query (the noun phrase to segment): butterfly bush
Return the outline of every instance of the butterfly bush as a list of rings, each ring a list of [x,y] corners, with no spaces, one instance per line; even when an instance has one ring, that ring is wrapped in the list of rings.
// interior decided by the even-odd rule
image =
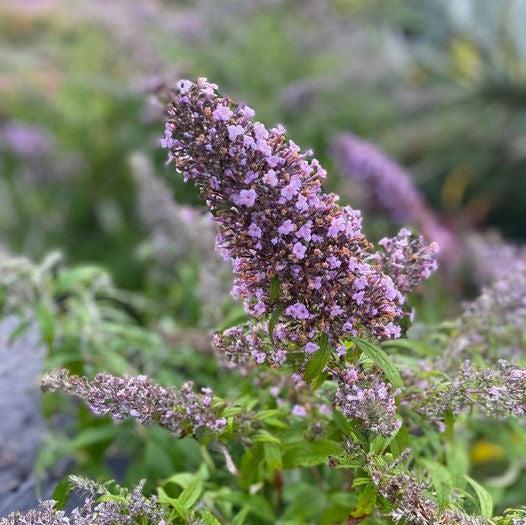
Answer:
[[[170,251],[182,255],[190,253],[194,255],[210,252],[214,245],[216,231],[211,216],[194,207],[182,205],[172,198],[170,189],[153,173],[153,169],[147,158],[138,152],[131,157],[131,164],[133,175],[137,188],[137,198],[138,212],[142,222],[152,233],[154,237],[154,245],[159,249],[158,259],[166,259],[166,252]]]
[[[35,509],[31,510],[25,514],[17,511],[12,513],[4,518],[0,518],[0,525],[73,525],[71,524],[78,525],[78,522],[73,521],[68,518],[64,511],[55,508],[55,501],[49,500],[43,502]]]
[[[33,125],[17,121],[8,121],[0,124],[0,149],[22,158],[36,158],[41,157],[50,153],[54,146],[52,138],[47,130],[38,126]]]
[[[196,83],[181,80],[167,107],[167,122],[162,146],[169,150],[169,161],[173,162],[186,180],[194,180],[219,226],[218,249],[233,263],[234,277],[233,296],[243,299],[246,311],[258,318],[282,308],[280,323],[273,332],[278,352],[285,353],[287,343],[292,342],[309,353],[316,350],[318,336],[324,332],[333,344],[346,335],[368,334],[381,339],[399,337],[400,329],[395,322],[402,317],[404,297],[393,282],[372,259],[372,246],[362,233],[360,212],[347,206],[339,207],[336,195],[324,193],[320,186],[327,174],[316,159],[309,160],[310,152],[302,152],[298,146],[285,138],[285,129],[280,125],[268,131],[262,123],[253,121],[254,111],[244,104],[235,105],[230,99],[218,95],[215,86],[200,78]]]
[[[350,179],[359,183],[365,189],[370,205],[386,213],[389,218],[396,222],[412,224],[418,227],[428,239],[438,242],[443,255],[450,254],[455,244],[455,240],[452,234],[442,226],[420,192],[416,189],[409,174],[391,158],[372,143],[364,140],[350,133],[338,135],[332,145],[332,151],[335,162],[342,172]]]
[[[104,373],[97,374],[91,382],[84,377],[71,375],[65,369],[57,369],[42,379],[42,390],[47,391],[61,391],[83,399],[96,415],[109,415],[116,420],[121,420],[127,417],[135,418],[145,425],[156,424],[169,430],[177,436],[182,436],[195,433],[198,428],[206,428],[214,432],[219,432],[226,426],[226,419],[218,417],[213,406],[213,392],[208,388],[202,388],[199,393],[195,392],[191,382],[184,383],[180,389],[162,387],[154,383],[146,376],[131,376],[119,377]]]
[[[217,94],[216,86],[201,78],[195,83],[182,80],[170,95],[163,146],[185,179],[195,181],[219,228],[215,246],[234,267],[234,295],[242,299],[251,321],[216,334],[213,341],[228,365],[250,381],[251,389],[243,388],[243,397],[231,404],[215,398],[210,388],[196,391],[190,382],[177,389],[157,385],[146,376],[118,377],[103,372],[91,380],[58,369],[43,378],[43,390],[60,390],[84,400],[95,414],[107,414],[117,421],[130,416],[146,425],[157,424],[179,437],[190,436],[224,456],[226,469],[238,487],[265,487],[257,496],[266,503],[266,493],[297,478],[297,469],[309,465],[309,475],[326,475],[326,465],[348,470],[340,490],[353,492],[352,503],[345,503],[340,521],[385,517],[390,524],[489,525],[489,519],[469,516],[462,509],[461,487],[451,487],[451,500],[442,505],[431,467],[409,459],[410,450],[396,456],[400,441],[391,441],[403,424],[419,451],[428,441],[411,432],[414,421],[427,420],[442,428],[447,414],[457,415],[471,409],[500,418],[524,415],[526,404],[526,372],[510,362],[499,361],[493,370],[467,362],[455,371],[439,364],[461,358],[448,347],[440,355],[417,362],[418,371],[403,371],[405,387],[389,358],[374,341],[399,337],[405,296],[436,269],[437,246],[403,229],[394,237],[382,239],[377,249],[362,235],[360,213],[338,205],[336,195],[323,193],[321,186],[325,173],[317,161],[286,140],[281,126],[269,130],[253,119],[254,111]],[[89,494],[84,504],[67,516],[50,501],[28,514],[11,514],[7,523],[61,523],[65,525],[164,524],[178,519],[204,524],[229,511],[238,515],[237,503],[222,504],[222,491],[214,490],[214,473],[206,467],[199,472],[208,482],[190,505],[185,486],[177,498],[144,498],[139,487],[119,498],[100,493],[96,485],[82,480],[75,485]],[[485,291],[487,298],[475,301],[460,320],[457,335],[482,334],[484,328],[500,327],[503,320],[519,332],[524,311],[521,277],[507,274]],[[177,215],[165,188],[138,174],[146,219],[170,241]],[[280,371],[275,369],[298,356],[302,366]],[[510,518],[505,517],[490,523],[510,525]],[[466,349],[481,341],[471,335]],[[222,484],[230,490],[223,471],[219,473]],[[166,518],[163,504],[173,507]],[[285,472],[294,468],[293,478]]]
[[[520,269],[520,265],[500,276],[500,279],[485,287],[479,297],[465,306],[463,314],[458,318],[449,337],[441,340],[445,342],[440,354],[418,361],[418,369],[403,369],[406,388],[402,397],[402,404],[423,415],[429,420],[442,423],[447,412],[458,414],[476,408],[478,412],[491,417],[504,418],[511,416],[522,417],[526,412],[526,371],[518,365],[524,358],[526,346],[524,335],[526,331],[526,268]]]
[[[276,348],[274,340],[267,337],[268,325],[262,322],[256,322],[230,328],[214,334],[213,343],[224,365],[238,370],[250,368],[251,363],[261,364],[266,363],[277,368],[285,362],[288,352],[282,347]],[[272,333],[278,338],[285,337],[285,323],[279,323]],[[314,343],[306,343],[304,352],[315,351],[320,347]]]

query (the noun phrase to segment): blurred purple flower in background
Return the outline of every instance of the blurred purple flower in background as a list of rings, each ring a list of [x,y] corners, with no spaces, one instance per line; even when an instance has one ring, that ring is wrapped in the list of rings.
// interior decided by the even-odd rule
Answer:
[[[441,225],[435,214],[428,206],[423,195],[416,188],[409,173],[375,145],[350,133],[340,134],[332,143],[332,153],[335,161],[341,172],[348,178],[357,182],[365,193],[368,205],[373,208],[386,214],[389,219],[401,224],[407,224],[416,226],[428,240],[437,242],[440,248],[441,256],[447,257],[454,248],[455,238],[453,234]]]
[[[13,154],[19,157],[39,157],[49,154],[54,146],[54,142],[49,132],[38,126],[16,121],[9,121],[0,125],[0,148]]]

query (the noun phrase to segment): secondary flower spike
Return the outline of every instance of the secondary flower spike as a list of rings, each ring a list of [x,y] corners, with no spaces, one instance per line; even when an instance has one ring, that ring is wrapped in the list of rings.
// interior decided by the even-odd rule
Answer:
[[[282,125],[269,130],[261,123],[253,121],[254,111],[217,94],[217,87],[201,78],[195,83],[185,80],[179,82],[167,109],[167,122],[162,146],[169,149],[169,157],[187,180],[194,180],[219,226],[217,248],[232,261],[235,276],[233,294],[242,299],[248,314],[259,317],[281,307],[282,313],[275,338],[282,341],[293,341],[302,348],[324,331],[332,344],[345,335],[369,334],[379,338],[396,337],[400,332],[395,323],[402,315],[403,295],[372,257],[371,246],[362,233],[360,212],[349,207],[339,207],[337,195],[322,192],[321,185],[326,173],[316,159],[308,160],[310,153],[302,153],[297,145],[286,139]]]
[[[217,416],[212,406],[213,396],[211,389],[203,388],[200,393],[195,392],[191,382],[184,383],[180,389],[162,387],[154,383],[146,376],[131,376],[119,377],[104,373],[97,374],[91,382],[83,376],[70,375],[66,369],[57,369],[42,378],[42,390],[47,391],[61,391],[82,398],[96,415],[109,415],[116,420],[132,417],[139,420],[143,425],[157,424],[182,437],[194,433],[198,427],[205,427],[215,432],[221,431],[226,426],[226,420]]]
[[[412,238],[412,233],[403,227],[396,236],[392,238],[384,238],[378,242],[382,249],[376,256],[377,261],[381,263],[384,271],[390,275],[399,291],[403,293],[408,293],[414,289],[422,281],[429,278],[432,273],[437,269],[437,263],[435,258],[439,250],[437,243],[433,242],[427,244],[422,237]]]

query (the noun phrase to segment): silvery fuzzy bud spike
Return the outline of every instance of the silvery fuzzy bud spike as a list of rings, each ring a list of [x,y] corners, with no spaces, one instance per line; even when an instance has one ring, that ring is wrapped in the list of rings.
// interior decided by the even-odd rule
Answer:
[[[130,491],[120,489],[120,497],[112,498],[103,487],[98,487],[96,483],[76,477],[71,478],[74,488],[87,493],[83,504],[73,509],[70,515],[56,508],[54,500],[43,501],[37,508],[25,513],[15,512],[4,518],[0,518],[0,525],[135,525],[139,523],[146,525],[164,525],[168,524],[166,513],[155,496],[148,497],[142,496],[143,481]],[[96,498],[103,493],[106,497],[99,502]]]
[[[469,361],[465,362],[461,369],[451,380],[435,379],[422,379],[404,394],[403,404],[407,405],[413,410],[436,422],[441,426],[447,413],[459,414],[465,411],[477,409],[486,416],[502,419],[512,416],[521,417],[526,414],[526,371],[501,359],[495,369],[489,368],[477,369]]]
[[[47,391],[61,391],[83,399],[96,415],[109,415],[117,421],[131,416],[146,425],[156,424],[169,430],[178,436],[193,434],[199,428],[204,427],[214,432],[219,432],[226,426],[226,420],[217,416],[212,405],[213,395],[211,389],[203,388],[200,393],[195,392],[191,382],[187,382],[179,389],[163,387],[152,382],[147,376],[126,377],[118,377],[105,373],[97,374],[91,382],[84,377],[71,375],[64,369],[57,369],[42,378],[42,390]]]

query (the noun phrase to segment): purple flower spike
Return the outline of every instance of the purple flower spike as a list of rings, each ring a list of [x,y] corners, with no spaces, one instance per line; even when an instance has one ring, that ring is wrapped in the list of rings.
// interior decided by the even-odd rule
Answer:
[[[279,304],[283,307],[280,328],[281,339],[303,347],[312,339],[312,334],[325,333],[332,345],[348,335],[369,335],[382,339],[399,336],[395,323],[404,313],[402,309],[404,298],[391,279],[373,257],[371,246],[362,233],[360,212],[337,204],[338,196],[322,192],[321,185],[326,173],[319,163],[286,138],[282,126],[267,130],[263,124],[251,121],[254,112],[217,94],[215,86],[201,78],[190,86],[184,82],[184,93],[176,91],[167,108],[167,135],[164,143],[168,146],[170,158],[186,180],[193,179],[219,226],[218,249],[234,261],[234,289],[236,297],[243,299],[247,312],[253,315],[271,314]],[[279,282],[278,297],[270,295],[271,282]]]

